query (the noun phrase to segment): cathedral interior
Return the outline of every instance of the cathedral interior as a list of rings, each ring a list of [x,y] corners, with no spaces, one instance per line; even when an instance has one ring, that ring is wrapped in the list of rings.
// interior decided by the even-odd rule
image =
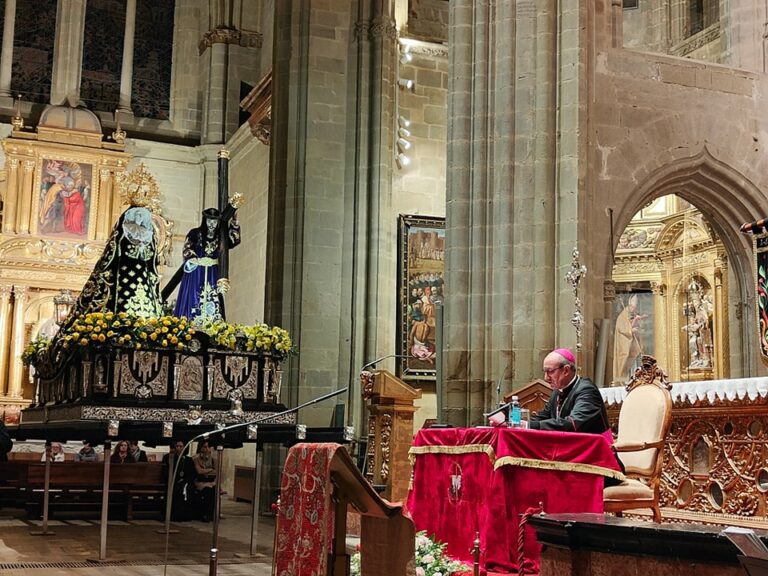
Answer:
[[[229,257],[227,320],[280,326],[291,334],[297,351],[283,366],[283,400],[289,407],[348,386],[335,411],[326,404],[306,408],[298,419],[311,426],[328,426],[334,414],[364,439],[368,417],[359,373],[373,361],[421,393],[414,399],[413,432],[435,420],[456,426],[478,425],[499,399],[542,378],[542,361],[550,350],[564,346],[575,350],[578,365],[601,388],[621,387],[650,354],[673,382],[701,385],[768,376],[768,347],[759,235],[739,230],[768,216],[768,120],[762,111],[768,94],[768,7],[757,2],[615,0],[510,2],[482,0],[0,0],[0,409],[11,424],[35,399],[34,376],[20,358],[30,341],[56,333],[56,306],[64,294],[78,296],[125,205],[120,195],[120,177],[142,164],[158,183],[162,220],[162,285],[183,262],[184,237],[219,200],[220,152],[228,151],[228,187],[245,199],[236,212],[242,238]],[[745,514],[728,499],[733,483],[708,478],[693,512]],[[753,411],[744,417],[750,441],[762,443],[767,416]],[[672,490],[684,507],[693,488],[680,482]],[[252,462],[248,446],[227,465]],[[759,513],[764,515],[765,483],[759,484]],[[761,476],[761,465],[740,476]]]

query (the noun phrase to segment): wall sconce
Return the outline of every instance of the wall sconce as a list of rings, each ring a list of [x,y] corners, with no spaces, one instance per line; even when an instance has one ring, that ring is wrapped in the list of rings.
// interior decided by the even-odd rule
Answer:
[[[18,94],[14,103],[14,115],[11,120],[12,125],[14,130],[21,130],[24,125],[24,121],[21,115],[21,103],[22,95]]]
[[[398,80],[398,85],[401,89],[414,91],[415,85],[415,81],[411,79],[402,79]]]
[[[67,319],[75,303],[70,290],[66,289],[61,289],[59,293],[53,299],[54,305],[55,321],[58,326],[62,326]]]
[[[399,168],[401,169],[409,165],[410,164],[410,160],[405,154],[401,153],[399,153],[396,158],[396,162],[397,162]]]
[[[407,46],[401,46],[401,51],[400,64],[408,64],[413,60],[413,56],[410,52],[410,46],[406,45]]]
[[[124,143],[125,139],[127,135],[125,131],[121,127],[119,115],[119,109],[116,109],[114,113],[114,117],[116,125],[115,131],[112,132],[112,137],[115,142],[120,144]]]

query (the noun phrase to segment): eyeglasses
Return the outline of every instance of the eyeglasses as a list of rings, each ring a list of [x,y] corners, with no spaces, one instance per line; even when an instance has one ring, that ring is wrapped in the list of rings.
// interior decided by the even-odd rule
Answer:
[[[562,365],[555,368],[544,368],[542,372],[546,375],[550,375],[565,367]]]

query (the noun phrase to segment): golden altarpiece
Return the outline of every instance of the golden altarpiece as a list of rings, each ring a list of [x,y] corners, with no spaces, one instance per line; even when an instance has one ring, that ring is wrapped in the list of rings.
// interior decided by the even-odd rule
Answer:
[[[49,105],[43,112],[35,131],[22,129],[21,122],[16,122],[10,136],[2,141],[5,163],[0,174],[0,196],[3,202],[0,217],[0,409],[11,422],[18,410],[31,402],[34,393],[27,370],[20,360],[26,343],[40,335],[52,335],[58,329],[54,315],[54,298],[63,290],[79,291],[89,276],[122,209],[117,179],[131,158],[124,150],[124,132],[116,131],[112,142],[104,140],[99,119],[87,109]]]
[[[678,197],[668,196],[659,199],[644,209],[627,227],[620,238],[615,255],[613,278],[617,294],[614,317],[612,382],[616,385],[623,384],[636,367],[633,363],[641,354],[651,353],[666,371],[671,381],[721,380],[729,377],[729,360],[727,259],[725,247],[698,210],[689,206]]]

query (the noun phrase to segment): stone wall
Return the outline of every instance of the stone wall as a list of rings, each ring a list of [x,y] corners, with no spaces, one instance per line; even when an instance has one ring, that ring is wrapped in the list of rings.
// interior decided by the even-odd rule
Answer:
[[[437,44],[421,43],[410,48],[411,61],[400,66],[399,78],[415,80],[414,90],[398,89],[398,107],[397,114],[409,120],[410,141],[413,145],[406,153],[411,163],[393,172],[393,212],[391,222],[395,223],[399,214],[445,217],[445,196],[448,64],[447,49]],[[437,404],[434,383],[410,383],[422,389],[423,395],[416,403],[419,408],[414,417],[414,430],[420,429],[425,419],[436,418]],[[397,242],[395,242],[383,249],[397,253]],[[391,299],[391,310],[396,310],[398,304],[396,298]],[[396,146],[394,154],[399,153]]]
[[[766,40],[761,37],[759,22],[764,22],[766,9],[751,2],[720,2],[720,20],[694,34],[689,33],[688,0],[674,0],[668,3],[650,2],[639,2],[638,8],[622,10],[623,44],[625,48],[690,58],[759,72],[765,70],[764,52]]]
[[[230,253],[230,274],[231,288],[226,300],[228,322],[250,324],[264,320],[264,299],[268,195],[267,193],[269,169],[269,149],[252,136],[246,123],[235,135],[228,144],[231,154],[229,167],[230,179],[229,185],[230,193],[241,192],[245,197],[245,203],[238,211],[238,220],[241,227],[242,243]]]
[[[635,212],[651,199],[672,190],[701,210],[723,239],[729,254],[730,299],[747,303],[743,313],[733,313],[730,334],[733,372],[739,375],[761,375],[766,372],[755,356],[754,295],[750,239],[737,232],[741,223],[763,217],[768,196],[767,155],[763,142],[768,126],[762,113],[768,86],[763,76],[720,66],[671,57],[641,54],[623,50],[608,50],[597,54],[598,70],[595,87],[596,101],[591,111],[594,124],[593,149],[595,170],[589,181],[595,190],[585,240],[591,248],[586,260],[591,274],[586,288],[595,307],[602,298],[602,281],[610,276],[610,242],[605,209],[614,209],[614,229],[621,232]]]

